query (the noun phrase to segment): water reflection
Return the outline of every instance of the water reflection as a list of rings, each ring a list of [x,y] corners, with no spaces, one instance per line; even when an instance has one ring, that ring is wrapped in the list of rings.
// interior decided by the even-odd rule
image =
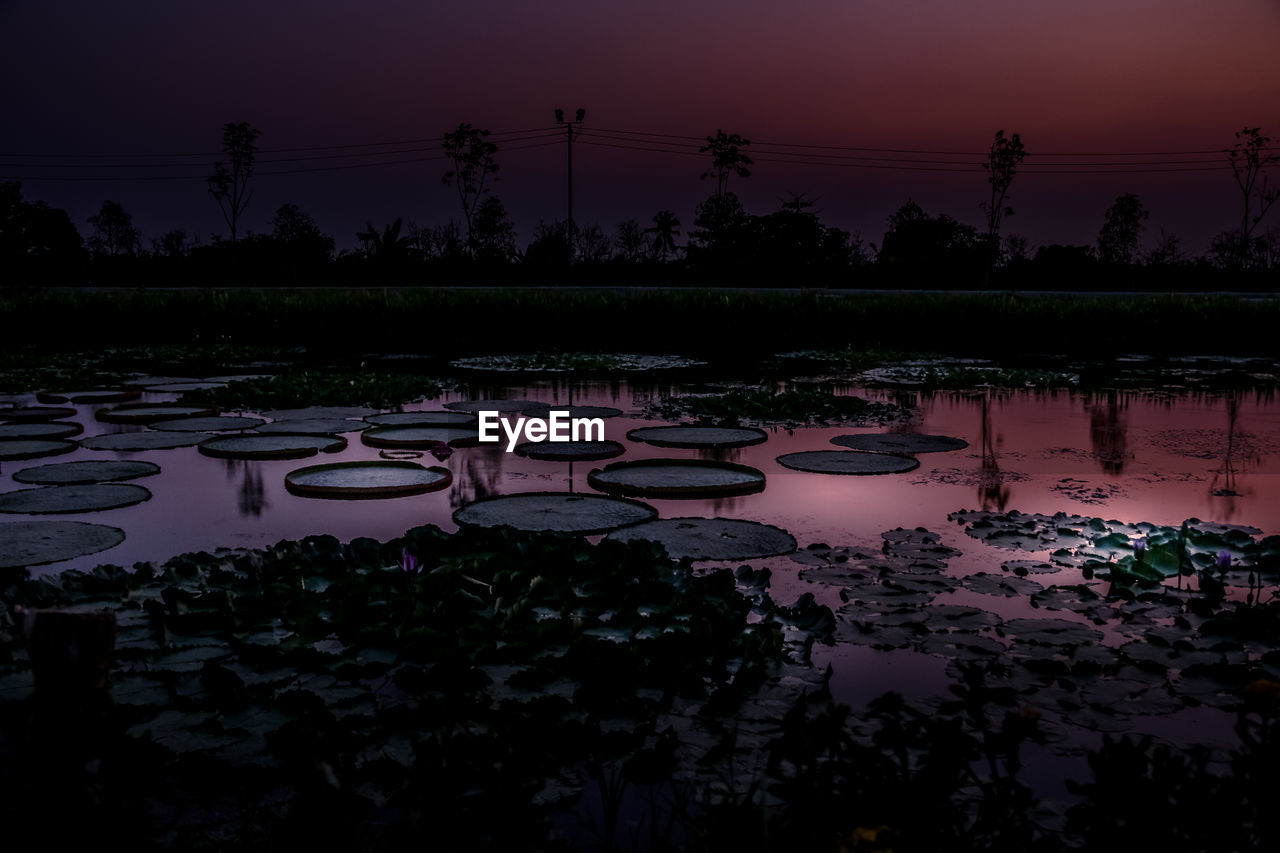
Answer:
[[[1120,398],[1119,391],[1112,390],[1107,392],[1105,402],[1095,401],[1090,408],[1090,435],[1093,453],[1103,472],[1115,476],[1121,475],[1130,456],[1127,449],[1128,423],[1125,413],[1127,401]]]
[[[226,476],[229,481],[235,480],[238,471],[242,474],[237,491],[237,507],[241,518],[260,517],[269,506],[269,502],[265,499],[265,491],[259,463],[246,460],[226,459],[225,464]]]
[[[1240,404],[1240,394],[1233,392],[1226,395],[1227,433],[1222,462],[1213,472],[1208,489],[1210,497],[1223,499],[1219,502],[1224,519],[1230,520],[1236,517],[1239,502],[1252,492],[1239,482],[1239,476],[1249,473],[1250,469],[1261,465],[1264,455],[1260,447],[1239,430]]]
[[[994,434],[993,424],[991,392],[987,391],[981,396],[980,437],[981,463],[980,461],[978,496],[983,510],[1004,512],[1012,491],[1004,482],[1004,477],[999,467],[995,448],[1002,440],[1003,436]]]

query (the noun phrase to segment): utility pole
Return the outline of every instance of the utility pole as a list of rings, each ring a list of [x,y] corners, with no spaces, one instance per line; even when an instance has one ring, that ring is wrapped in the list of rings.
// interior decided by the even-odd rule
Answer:
[[[556,108],[555,113],[556,123],[565,125],[567,142],[567,237],[569,244],[571,259],[574,253],[573,248],[574,238],[576,234],[573,215],[572,162],[572,146],[575,124],[581,125],[585,117],[585,109],[578,107],[575,117],[572,121],[566,120],[563,109]]]

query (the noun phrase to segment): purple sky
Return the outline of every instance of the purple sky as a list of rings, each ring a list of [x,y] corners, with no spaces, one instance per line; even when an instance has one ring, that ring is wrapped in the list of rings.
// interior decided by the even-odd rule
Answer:
[[[337,2],[48,2],[0,2],[0,78],[5,81],[7,114],[0,124],[1,175],[24,176],[24,194],[67,209],[82,228],[106,197],[122,202],[148,237],[177,226],[207,237],[227,229],[201,181],[40,181],[35,176],[207,174],[212,156],[99,158],[97,163],[136,163],[129,169],[75,169],[93,159],[44,159],[44,154],[161,154],[217,151],[223,122],[248,120],[261,130],[260,147],[274,149],[421,139],[432,141],[463,120],[498,132],[550,126],[555,107],[588,109],[585,131],[612,129],[701,137],[720,128],[753,138],[754,175],[731,183],[751,211],[764,214],[794,192],[816,201],[824,220],[879,243],[886,217],[907,199],[978,225],[987,187],[983,173],[864,168],[884,161],[800,166],[765,149],[811,156],[823,149],[778,148],[775,143],[982,153],[997,128],[1020,133],[1032,157],[1014,183],[1006,230],[1032,242],[1093,242],[1105,208],[1122,192],[1137,192],[1150,209],[1148,243],[1164,228],[1199,253],[1212,235],[1238,222],[1238,195],[1229,171],[1032,175],[1032,165],[1196,160],[1219,166],[1216,155],[1114,157],[1046,156],[1220,150],[1247,124],[1280,139],[1280,3],[1275,0],[1087,0],[1058,4],[1005,0],[810,0],[798,7],[759,0],[612,2]],[[439,182],[442,160],[268,177],[266,171],[347,164],[358,160],[263,161],[333,153],[265,153],[245,225],[262,231],[280,203],[296,202],[347,247],[367,219],[382,225],[400,216],[428,226],[458,217],[455,196]],[[688,230],[695,204],[712,190],[699,156],[584,145],[575,147],[575,219],[609,228],[628,216],[646,223],[657,209],[673,208]],[[550,138],[505,144],[496,192],[506,202],[524,244],[538,222],[564,217],[564,147]],[[982,157],[826,151],[841,154],[978,163]],[[691,153],[696,140],[666,139]],[[431,157],[422,151],[384,159]]]

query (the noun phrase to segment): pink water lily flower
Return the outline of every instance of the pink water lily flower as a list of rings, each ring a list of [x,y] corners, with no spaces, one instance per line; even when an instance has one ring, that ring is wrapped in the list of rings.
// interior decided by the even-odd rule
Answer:
[[[1219,571],[1225,571],[1231,566],[1231,554],[1226,550],[1219,550],[1216,556],[1215,565]]]
[[[402,570],[407,573],[420,573],[422,569],[422,564],[418,557],[413,554],[406,548],[402,548],[400,566]]]

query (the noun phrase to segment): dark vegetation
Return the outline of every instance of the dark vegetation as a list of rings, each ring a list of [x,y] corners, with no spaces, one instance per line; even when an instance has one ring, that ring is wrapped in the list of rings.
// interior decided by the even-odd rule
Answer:
[[[1103,216],[1095,245],[1048,244],[1030,251],[1025,238],[1001,232],[1014,212],[1011,189],[1025,158],[1034,154],[1017,134],[996,133],[983,163],[991,193],[980,204],[985,221],[981,229],[908,201],[886,218],[886,229],[877,243],[823,223],[812,202],[797,194],[772,211],[750,212],[729,188],[730,177],[743,181],[751,176],[750,139],[720,130],[697,150],[711,159],[701,178],[714,181],[714,190],[684,223],[673,210],[658,210],[647,223],[631,218],[612,227],[561,220],[542,224],[522,243],[495,189],[501,149],[486,130],[464,123],[440,137],[447,164],[440,180],[456,191],[461,220],[425,228],[403,218],[368,224],[356,235],[361,249],[335,251],[335,240],[295,204],[279,203],[265,233],[241,232],[252,197],[257,129],[243,122],[224,125],[223,153],[205,182],[231,235],[203,242],[179,227],[145,242],[121,203],[107,199],[83,236],[65,212],[25,198],[19,182],[0,183],[0,261],[11,285],[79,284],[195,286],[256,285],[436,285],[480,282],[577,284],[626,283],[698,284],[714,282],[740,286],[947,289],[1193,290],[1274,290],[1280,280],[1280,232],[1265,229],[1265,218],[1280,194],[1268,181],[1268,172],[1280,159],[1261,129],[1245,127],[1222,153],[1240,192],[1240,226],[1221,232],[1201,256],[1190,255],[1175,236],[1163,232],[1153,246],[1142,241],[1149,214],[1136,194],[1122,193]],[[570,134],[582,120],[560,124]]]

